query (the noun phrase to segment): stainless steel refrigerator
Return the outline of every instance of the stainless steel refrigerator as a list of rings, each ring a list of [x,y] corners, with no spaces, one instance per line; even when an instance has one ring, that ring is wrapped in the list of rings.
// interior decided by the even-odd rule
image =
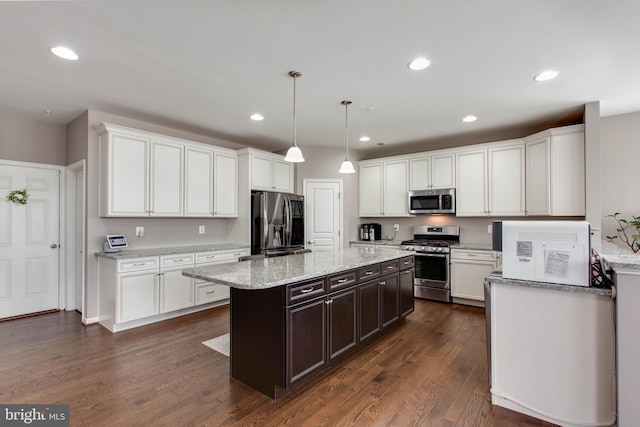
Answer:
[[[270,192],[252,192],[251,198],[252,216],[251,238],[252,242],[252,255],[261,254],[265,256],[274,256],[291,254],[304,249],[304,196],[286,193]]]

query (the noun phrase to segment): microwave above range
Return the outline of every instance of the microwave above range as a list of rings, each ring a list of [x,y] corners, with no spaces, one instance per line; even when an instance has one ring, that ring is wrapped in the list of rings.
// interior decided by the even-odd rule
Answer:
[[[414,214],[455,214],[455,188],[448,188],[446,189],[423,190],[411,191],[408,194],[409,213]]]

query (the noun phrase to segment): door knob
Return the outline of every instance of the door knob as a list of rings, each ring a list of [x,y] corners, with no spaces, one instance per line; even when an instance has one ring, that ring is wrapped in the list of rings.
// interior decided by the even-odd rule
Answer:
[[[55,244],[51,244],[50,247],[50,248],[54,249],[58,247],[58,245],[54,243]]]
[[[310,245],[313,243],[310,241],[309,241],[306,243]]]

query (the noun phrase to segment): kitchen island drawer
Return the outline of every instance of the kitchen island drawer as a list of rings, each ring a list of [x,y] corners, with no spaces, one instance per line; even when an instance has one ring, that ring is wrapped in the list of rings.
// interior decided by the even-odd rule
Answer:
[[[385,275],[398,272],[399,270],[399,264],[398,260],[395,260],[391,261],[385,262],[381,264],[381,270],[380,274],[384,276]]]
[[[214,284],[209,282],[203,282],[201,283],[196,283],[196,299],[195,304],[197,305],[207,303],[224,299],[228,299],[230,296],[230,287],[223,285]]]
[[[358,271],[358,278],[359,282],[369,280],[380,276],[380,264],[373,265],[361,268]]]
[[[355,270],[350,272],[333,275],[328,277],[329,292],[331,292],[351,286],[357,283],[357,273]]]
[[[324,278],[319,280],[313,280],[287,286],[287,305],[289,305],[310,299],[319,296],[326,294],[325,286],[325,282]]]
[[[415,264],[415,260],[413,256],[403,258],[398,261],[399,262],[400,270],[404,270],[406,269],[413,268]]]

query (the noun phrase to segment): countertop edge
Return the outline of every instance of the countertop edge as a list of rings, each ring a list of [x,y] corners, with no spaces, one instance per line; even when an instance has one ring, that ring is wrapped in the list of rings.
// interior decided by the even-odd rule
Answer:
[[[555,283],[531,281],[526,280],[512,279],[502,277],[502,270],[498,270],[491,273],[489,276],[485,277],[485,283],[492,283],[534,288],[549,289],[567,292],[592,294],[611,297],[613,292],[612,289],[593,287],[580,286],[559,284]]]
[[[214,243],[216,244],[168,247],[158,248],[137,249],[125,250],[113,253],[97,252],[94,254],[99,257],[116,260],[158,256],[169,255],[175,255],[189,253],[228,251],[250,249],[250,245],[246,244],[226,243]]]

